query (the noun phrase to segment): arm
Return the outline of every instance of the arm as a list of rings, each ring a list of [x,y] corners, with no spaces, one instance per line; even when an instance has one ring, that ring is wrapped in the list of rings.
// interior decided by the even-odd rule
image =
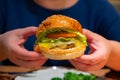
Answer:
[[[120,58],[120,42],[114,41],[108,41],[110,42],[111,50],[108,61],[107,60],[106,66],[107,66],[114,70],[119,71],[120,71],[120,60],[119,62]]]

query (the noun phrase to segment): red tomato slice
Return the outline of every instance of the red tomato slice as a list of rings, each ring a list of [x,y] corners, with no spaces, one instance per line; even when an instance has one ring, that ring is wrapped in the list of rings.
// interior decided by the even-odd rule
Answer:
[[[70,38],[76,37],[76,34],[68,33],[58,33],[54,34],[50,34],[46,36],[49,38],[60,38],[58,37]]]

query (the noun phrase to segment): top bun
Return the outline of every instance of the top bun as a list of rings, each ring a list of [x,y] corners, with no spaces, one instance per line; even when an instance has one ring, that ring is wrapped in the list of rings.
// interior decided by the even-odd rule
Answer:
[[[61,28],[68,28],[73,30],[78,31],[81,33],[83,33],[81,24],[76,20],[72,18],[62,15],[58,15],[60,14],[56,15],[53,15],[45,19],[39,26],[37,31],[36,36],[39,36],[37,35],[45,30],[53,28],[58,28],[56,27]]]

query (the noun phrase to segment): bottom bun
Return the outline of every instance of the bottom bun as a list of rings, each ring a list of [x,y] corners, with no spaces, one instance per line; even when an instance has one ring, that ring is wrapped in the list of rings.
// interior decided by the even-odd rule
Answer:
[[[84,54],[85,49],[86,51],[86,46],[85,45],[81,45],[74,48],[68,49],[62,49],[64,50],[58,49],[49,49],[36,45],[34,48],[36,52],[40,52],[46,57],[50,59],[57,60],[64,60],[73,59],[79,57]]]

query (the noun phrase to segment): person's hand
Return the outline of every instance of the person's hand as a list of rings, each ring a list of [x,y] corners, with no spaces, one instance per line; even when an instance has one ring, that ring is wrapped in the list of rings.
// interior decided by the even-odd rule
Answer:
[[[34,35],[35,35],[37,28],[38,27],[29,27],[27,28],[23,28],[10,31],[7,32],[1,35],[0,36],[0,49],[1,47],[0,51],[4,53],[1,54],[5,54],[8,59],[12,62],[20,66],[30,68],[36,68],[41,66],[45,63],[47,59],[41,54],[33,51],[28,51],[28,50],[24,48],[23,44],[26,42],[27,38],[28,37]]]
[[[70,60],[69,60],[74,67],[80,70],[87,71],[93,70],[97,70],[103,68],[107,62],[109,57],[110,49],[109,45],[109,41],[103,37],[97,34],[85,29],[83,29],[86,36],[87,38],[89,48],[90,46],[90,50],[88,54],[89,55],[84,55],[76,59]]]

